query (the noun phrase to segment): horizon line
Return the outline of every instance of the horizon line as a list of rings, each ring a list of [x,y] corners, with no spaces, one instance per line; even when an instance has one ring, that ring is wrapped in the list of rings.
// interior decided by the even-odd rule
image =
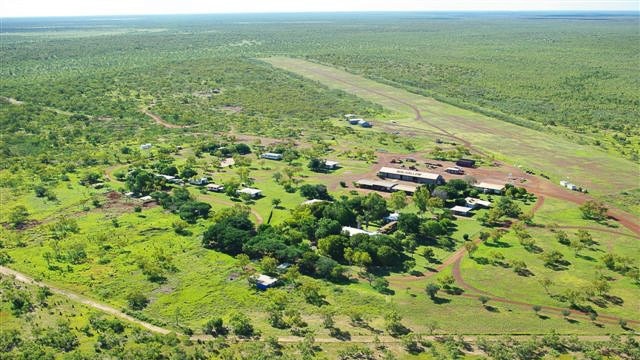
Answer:
[[[483,13],[487,14],[494,13],[574,13],[632,13],[640,16],[640,10],[635,10],[621,9],[617,10],[607,9],[549,9],[511,10],[507,9],[499,10],[483,10],[473,9],[465,10],[450,10],[357,10],[343,11],[339,10],[331,11],[282,11],[234,12],[213,12],[191,13],[141,13],[119,14],[94,14],[72,15],[41,15],[19,16],[0,16],[0,21],[7,19],[25,19],[48,18],[74,18],[97,17],[112,17],[116,16],[121,17],[140,16],[144,17],[157,16],[184,16],[207,15],[261,15],[294,14],[356,14],[379,13]]]

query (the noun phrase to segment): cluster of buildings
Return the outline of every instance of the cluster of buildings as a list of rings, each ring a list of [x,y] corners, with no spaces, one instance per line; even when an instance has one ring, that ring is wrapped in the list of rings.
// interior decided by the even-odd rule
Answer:
[[[568,189],[573,191],[577,191],[579,190],[578,186],[574,184],[564,180],[562,180],[561,182],[560,180],[560,185]]]

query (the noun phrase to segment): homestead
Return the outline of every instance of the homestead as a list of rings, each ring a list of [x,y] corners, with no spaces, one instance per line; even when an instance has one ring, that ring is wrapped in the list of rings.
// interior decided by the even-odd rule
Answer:
[[[260,155],[260,157],[264,159],[275,160],[281,160],[283,159],[283,155],[278,153],[274,153],[268,152]]]
[[[237,191],[238,195],[245,194],[249,195],[249,197],[254,199],[262,196],[262,191],[258,189],[252,188],[243,188]]]
[[[263,291],[276,285],[278,281],[278,279],[273,277],[268,276],[268,275],[261,274],[255,278],[256,284],[256,288]]]
[[[453,214],[463,216],[470,216],[473,209],[469,207],[459,206],[456,205],[450,209]]]
[[[378,176],[382,178],[395,179],[419,183],[422,184],[429,184],[440,185],[445,183],[444,178],[439,174],[416,171],[401,169],[387,167],[383,167],[378,171]]]
[[[216,192],[220,192],[224,190],[224,186],[216,184],[209,184],[205,186],[208,191]]]
[[[479,183],[473,185],[473,186],[478,189],[484,192],[485,193],[491,193],[500,194],[504,191],[505,185],[506,184],[498,184],[485,182],[481,182]]]
[[[195,178],[188,180],[189,184],[198,186],[202,186],[208,184],[208,178],[204,177],[202,178]]]

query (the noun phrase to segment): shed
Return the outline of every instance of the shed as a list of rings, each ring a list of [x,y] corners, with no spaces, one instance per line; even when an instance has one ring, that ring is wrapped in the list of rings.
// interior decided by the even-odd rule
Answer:
[[[140,149],[143,150],[147,150],[151,148],[152,146],[152,144],[151,143],[148,143],[140,145]]]
[[[376,180],[361,179],[361,180],[356,181],[356,185],[360,188],[370,189],[374,190],[390,192],[394,190],[393,189],[398,183],[388,181]]]
[[[369,122],[365,120],[360,120],[359,122],[358,120],[358,125],[362,126],[360,127],[368,128],[372,127],[372,124]]]
[[[345,119],[347,119],[348,120],[352,118],[354,118],[358,115],[352,114],[346,114],[344,115]]]
[[[389,214],[388,216],[384,217],[384,221],[387,222],[397,221],[399,220],[400,214],[396,212]]]
[[[459,206],[455,206],[450,209],[454,214],[464,216],[470,216],[473,209],[468,207]]]
[[[452,174],[461,175],[463,175],[465,171],[457,167],[449,167],[445,169],[445,172]]]
[[[143,204],[151,202],[155,201],[154,200],[154,198],[148,195],[146,196],[142,196],[144,197],[139,198],[142,202]]]
[[[360,121],[364,121],[363,119],[359,118],[352,118],[348,119],[348,120],[351,125],[358,125]]]
[[[268,276],[269,275],[260,274],[256,279],[256,287],[260,290],[266,290],[271,287],[275,286],[279,279]]]
[[[202,186],[207,184],[208,183],[208,179],[205,177],[201,178],[194,178],[189,180],[188,182],[193,185]]]
[[[456,164],[457,166],[466,167],[475,167],[475,165],[476,161],[471,159],[464,159],[464,158],[457,161],[456,160]]]
[[[417,186],[408,184],[402,184],[398,183],[397,185],[393,187],[393,191],[403,191],[409,195],[410,195],[414,194],[417,189]]]
[[[327,200],[317,199],[310,199],[312,200],[307,200],[302,203],[302,205],[314,205],[312,204],[327,202]]]

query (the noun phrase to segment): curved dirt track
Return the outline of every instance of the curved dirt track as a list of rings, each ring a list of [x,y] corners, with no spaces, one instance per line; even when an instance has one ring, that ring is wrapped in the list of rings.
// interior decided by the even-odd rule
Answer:
[[[153,119],[156,123],[157,124],[166,128],[174,129],[187,128],[191,128],[196,126],[198,125],[178,125],[167,122],[158,115],[150,112],[149,109],[145,109],[141,111],[149,117]]]

